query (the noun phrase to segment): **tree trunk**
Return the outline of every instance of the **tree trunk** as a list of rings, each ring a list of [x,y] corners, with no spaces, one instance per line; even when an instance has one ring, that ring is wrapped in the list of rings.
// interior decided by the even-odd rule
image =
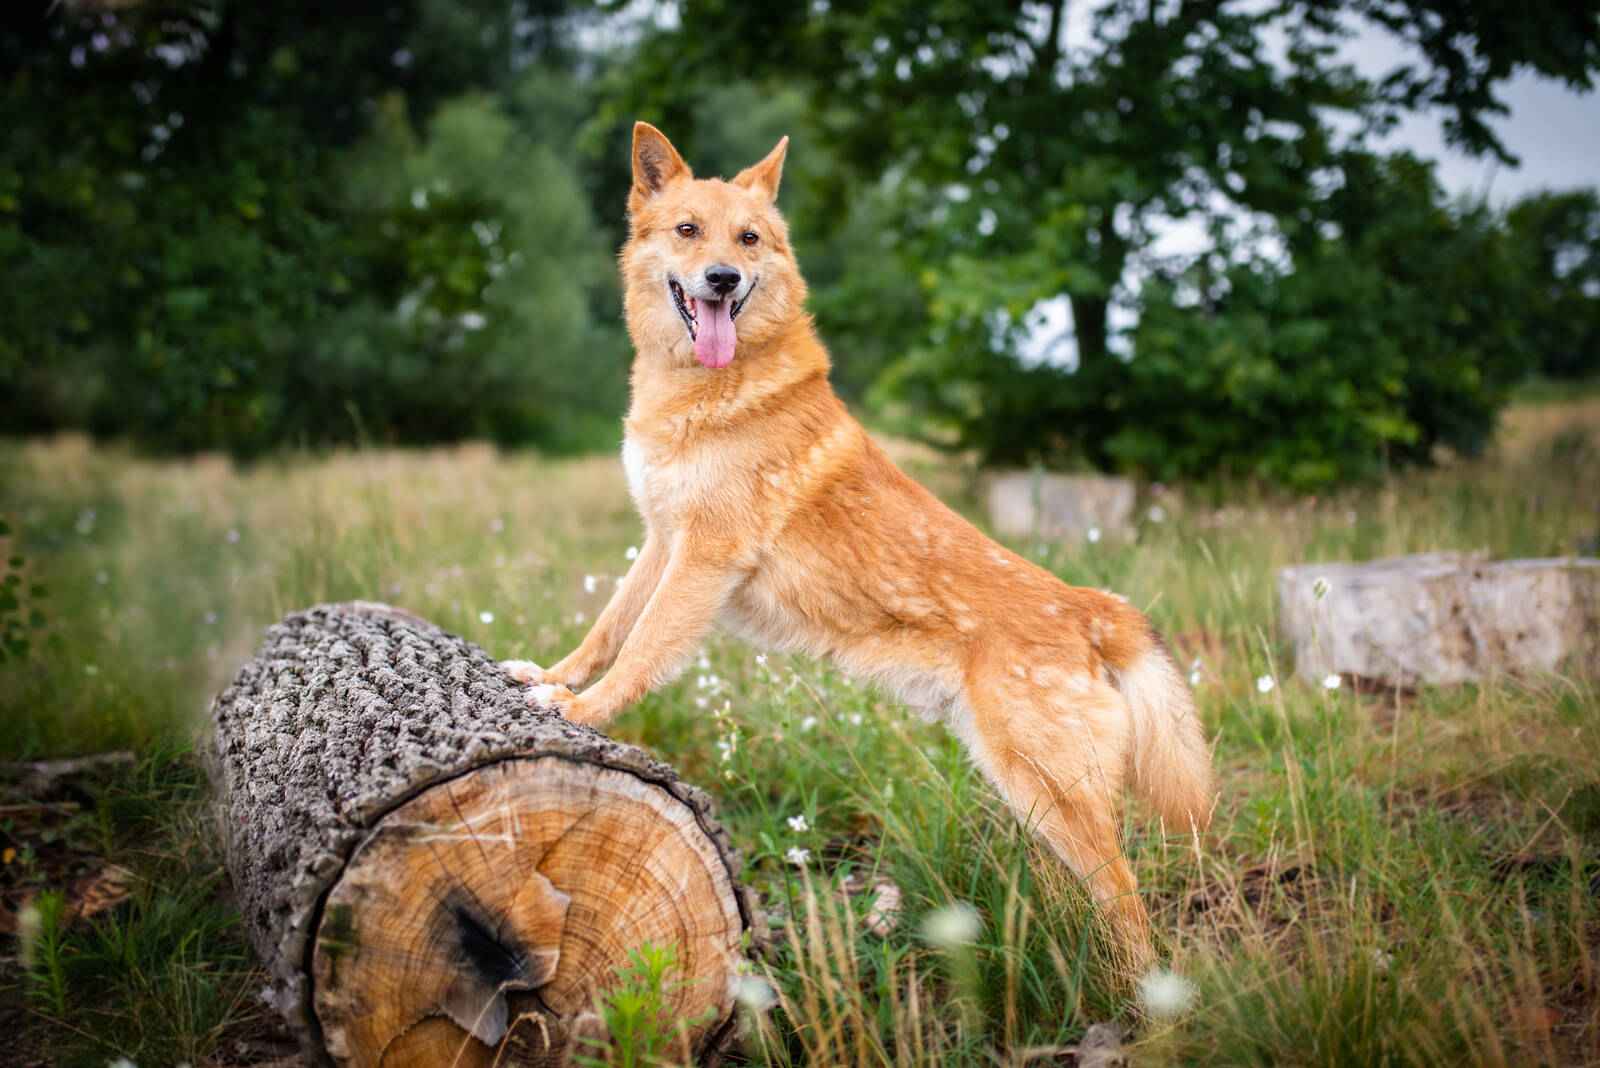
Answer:
[[[1335,675],[1401,688],[1474,682],[1501,674],[1549,673],[1594,674],[1600,662],[1600,558],[1529,559],[1489,562],[1480,554],[1436,552],[1357,563],[1327,562],[1281,568],[1277,575],[1279,626],[1294,648],[1297,673],[1313,682]]]
[[[666,1026],[679,1030],[673,1053],[711,1056],[732,1030],[734,981],[747,951],[765,937],[759,913],[737,881],[739,858],[711,817],[708,797],[640,750],[526,705],[523,694],[484,651],[407,613],[383,605],[352,603],[297,612],[269,630],[264,645],[215,702],[210,754],[226,857],[247,930],[271,977],[268,999],[295,1027],[312,1062],[345,1066],[567,1064],[583,1036],[605,1037],[597,1002],[642,944],[674,948],[678,966],[665,982]]]
[[[1108,350],[1108,324],[1107,311],[1108,303],[1105,298],[1074,294],[1070,298],[1073,317],[1074,334],[1076,338],[1080,370],[1104,358]]]

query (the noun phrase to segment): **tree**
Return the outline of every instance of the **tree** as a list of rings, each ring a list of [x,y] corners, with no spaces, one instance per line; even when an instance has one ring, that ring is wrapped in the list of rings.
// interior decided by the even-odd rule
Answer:
[[[8,432],[79,426],[172,450],[225,447],[248,454],[284,444],[372,438],[429,442],[472,434],[551,444],[593,439],[572,400],[597,411],[620,406],[617,360],[621,339],[593,329],[592,303],[610,284],[603,251],[576,240],[590,222],[570,153],[583,96],[571,78],[566,4],[502,0],[407,0],[370,7],[358,19],[309,3],[179,2],[38,4],[0,44],[7,91],[0,103],[0,250],[13,266],[0,302],[9,327],[0,341],[0,405]],[[345,163],[351,155],[380,158],[387,181]],[[512,242],[552,257],[513,256]],[[383,145],[370,137],[375,122],[388,122]],[[519,72],[537,57],[539,77]]]
[[[686,0],[677,20],[695,32],[662,34],[642,48],[637,80],[679,101],[701,95],[725,72],[753,75],[772,69],[807,77],[816,106],[811,130],[863,174],[883,174],[903,208],[896,222],[910,236],[907,258],[924,290],[929,328],[901,340],[906,359],[890,372],[880,396],[921,413],[931,397],[942,397],[946,411],[1002,412],[984,425],[1005,428],[1004,438],[976,440],[972,417],[959,417],[961,438],[1000,460],[1018,460],[1027,440],[1048,460],[1095,452],[1078,419],[1093,390],[1130,351],[1126,328],[1144,305],[1142,281],[1195,267],[1217,280],[1231,274],[1246,231],[1293,262],[1334,219],[1347,168],[1370,165],[1369,140],[1415,108],[1444,108],[1452,136],[1469,149],[1505,154],[1484,119],[1499,107],[1493,91],[1514,70],[1526,68],[1587,85],[1600,64],[1593,2],[1571,6],[1546,24],[1482,3],[1427,0],[1404,2],[1245,3],[1232,0],[1106,0],[1087,16],[1087,37],[1071,31],[1075,13],[1067,3],[925,4],[901,0],[859,0],[765,10],[720,0]],[[1413,62],[1383,78],[1368,78],[1341,60],[1338,51],[1362,23],[1384,25],[1410,45]],[[1071,345],[1060,348],[1079,376],[1019,362],[1041,306],[1062,296],[1071,304]],[[1183,220],[1210,234],[1210,249],[1192,261],[1167,263],[1153,252],[1154,236]]]
[[[1600,192],[1589,189],[1564,193],[1538,193],[1522,199],[1511,207],[1506,218],[1517,250],[1524,258],[1529,277],[1529,290],[1524,315],[1529,343],[1537,354],[1539,370],[1554,378],[1569,378],[1600,375]]]

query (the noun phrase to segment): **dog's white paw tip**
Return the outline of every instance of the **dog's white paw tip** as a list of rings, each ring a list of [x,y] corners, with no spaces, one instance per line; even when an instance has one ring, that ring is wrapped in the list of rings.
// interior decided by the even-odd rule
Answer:
[[[543,669],[538,665],[530,661],[521,660],[503,661],[501,666],[514,681],[524,684],[543,683]]]
[[[532,707],[548,710],[563,712],[572,704],[575,696],[568,687],[558,684],[541,684],[532,686],[526,691],[527,703]]]

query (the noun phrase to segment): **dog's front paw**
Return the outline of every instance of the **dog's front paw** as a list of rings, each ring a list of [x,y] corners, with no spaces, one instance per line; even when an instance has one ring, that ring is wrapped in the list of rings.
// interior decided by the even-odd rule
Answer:
[[[565,718],[574,719],[574,714],[578,709],[580,698],[564,685],[552,683],[542,683],[530,687],[526,692],[526,699],[529,706],[541,711],[552,712]]]
[[[502,662],[501,666],[514,681],[526,685],[539,685],[546,682],[546,676],[543,668],[533,662],[524,660],[511,660]]]

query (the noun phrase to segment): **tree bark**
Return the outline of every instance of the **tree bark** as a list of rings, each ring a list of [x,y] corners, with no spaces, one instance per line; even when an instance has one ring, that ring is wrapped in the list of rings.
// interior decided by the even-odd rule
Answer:
[[[1078,345],[1079,369],[1104,358],[1108,350],[1107,325],[1107,300],[1103,297],[1074,294],[1070,296],[1075,337]]]
[[[269,629],[263,646],[214,703],[209,755],[227,861],[248,933],[271,977],[268,1000],[290,1020],[314,1064],[566,1064],[582,1035],[604,1037],[597,1001],[642,943],[674,947],[679,965],[666,984],[666,1026],[679,1028],[673,1050],[710,1056],[732,1030],[734,981],[747,953],[766,938],[760,914],[738,881],[739,857],[712,818],[709,798],[640,750],[526,705],[524,694],[483,650],[397,608],[353,602],[297,612]]]

